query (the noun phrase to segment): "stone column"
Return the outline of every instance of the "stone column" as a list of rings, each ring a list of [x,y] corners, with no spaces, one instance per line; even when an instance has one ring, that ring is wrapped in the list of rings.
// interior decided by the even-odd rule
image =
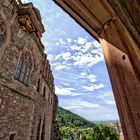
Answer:
[[[115,98],[123,130],[125,138],[125,140],[140,140],[140,70],[139,72],[140,66],[140,52],[139,47],[134,45],[130,39],[127,32],[122,26],[118,20],[114,20],[110,21],[103,26],[99,35],[100,37],[99,39],[102,47],[106,63],[110,78]]]

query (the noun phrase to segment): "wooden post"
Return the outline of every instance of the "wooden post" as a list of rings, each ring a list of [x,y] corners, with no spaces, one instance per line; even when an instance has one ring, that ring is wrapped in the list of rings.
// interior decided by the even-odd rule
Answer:
[[[100,37],[99,39],[102,47],[106,63],[110,78],[115,98],[123,130],[125,138],[125,140],[140,140],[140,70],[139,72],[140,66],[140,50],[136,48],[138,46],[134,46],[131,42],[127,35],[127,33],[123,28],[118,19],[114,20],[112,20],[107,23],[103,26],[99,35]]]

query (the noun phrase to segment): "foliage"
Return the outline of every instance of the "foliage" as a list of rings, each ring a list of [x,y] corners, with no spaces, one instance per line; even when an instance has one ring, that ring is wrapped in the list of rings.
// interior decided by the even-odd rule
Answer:
[[[61,126],[61,127],[65,126],[66,127],[83,127],[81,128],[93,127],[95,124],[77,115],[71,112],[60,107],[58,107],[57,114],[57,120]]]
[[[103,124],[96,125],[93,123],[89,121],[88,121],[81,117],[75,114],[60,107],[58,109],[57,116],[57,120],[59,123],[60,128],[59,130],[60,134],[63,139],[64,140],[119,140],[119,135],[114,128],[111,127],[107,125]]]
[[[65,127],[61,127],[59,131],[60,131],[60,134],[63,139],[72,140],[119,140],[119,136],[117,132],[112,128],[106,125],[96,125],[92,128],[77,128]]]

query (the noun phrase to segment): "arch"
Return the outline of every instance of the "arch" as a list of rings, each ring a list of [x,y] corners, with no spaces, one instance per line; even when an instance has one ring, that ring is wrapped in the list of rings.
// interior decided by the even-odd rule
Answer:
[[[17,79],[23,83],[27,85],[28,83],[30,73],[32,66],[31,54],[29,52],[26,52],[22,53],[22,54],[17,64],[16,73],[16,79]]]

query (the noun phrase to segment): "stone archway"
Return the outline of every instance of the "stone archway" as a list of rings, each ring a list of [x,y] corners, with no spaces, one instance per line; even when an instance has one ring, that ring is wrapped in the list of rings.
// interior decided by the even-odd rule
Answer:
[[[83,27],[95,38],[99,40],[102,46],[111,82],[113,89],[116,102],[123,129],[124,135],[126,140],[140,140],[139,124],[140,126],[140,113],[139,109],[140,103],[140,96],[139,98],[140,90],[140,55],[139,44],[140,40],[139,31],[140,25],[138,21],[139,17],[140,17],[139,10],[138,0],[132,1],[125,0],[122,2],[119,0],[114,1],[108,0],[88,0],[90,1],[82,0],[77,1],[71,0],[68,1],[64,0],[55,0],[55,2],[69,14]]]

